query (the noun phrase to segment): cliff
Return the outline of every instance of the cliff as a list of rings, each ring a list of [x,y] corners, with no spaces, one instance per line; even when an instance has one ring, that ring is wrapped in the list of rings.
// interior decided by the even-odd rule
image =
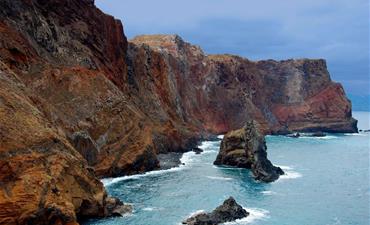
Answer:
[[[162,75],[168,73],[167,79],[172,79],[177,91],[180,105],[174,105],[179,117],[184,116],[192,121],[199,121],[200,126],[211,133],[224,133],[230,130],[240,128],[249,119],[253,119],[261,123],[264,133],[277,133],[299,131],[357,132],[356,122],[351,116],[351,105],[344,92],[343,87],[339,84],[331,81],[325,60],[319,59],[315,60],[305,59],[276,61],[272,60],[260,61],[251,61],[241,57],[230,55],[205,55],[199,47],[184,42],[178,35],[145,35],[134,38],[129,44],[153,51],[164,56],[166,61]]]
[[[241,127],[247,119],[255,119],[261,124],[265,133],[272,133],[307,130],[319,130],[335,132],[357,132],[356,121],[351,118],[351,106],[340,84],[331,82],[324,60],[250,61],[241,57],[226,55],[205,55],[199,47],[191,45],[175,35],[140,36],[128,42],[125,36],[121,22],[97,9],[92,0],[1,0],[0,5],[0,145],[0,209],[0,223],[11,224],[24,224],[29,222],[46,223],[51,222],[72,223],[85,216],[106,216],[107,197],[103,186],[96,177],[129,175],[159,168],[156,154],[172,151],[184,151],[196,145],[200,139]]]

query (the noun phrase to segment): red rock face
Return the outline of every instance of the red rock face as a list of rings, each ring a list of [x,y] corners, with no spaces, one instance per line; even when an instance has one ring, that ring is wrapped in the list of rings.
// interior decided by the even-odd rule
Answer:
[[[311,60],[307,59],[278,61],[271,60],[254,62],[237,56],[227,55],[212,55],[206,56],[199,47],[193,46],[183,41],[180,37],[172,35],[150,35],[137,37],[130,42],[134,45],[149,52],[153,55],[160,54],[163,58],[160,65],[153,68],[147,68],[148,60],[135,66],[136,70],[135,76],[142,76],[143,70],[137,69],[146,65],[146,76],[150,76],[151,72],[156,72],[156,69],[161,68],[161,72],[152,79],[157,80],[164,79],[168,82],[164,90],[165,92],[175,87],[173,94],[160,92],[158,96],[167,96],[167,100],[173,97],[171,107],[166,109],[169,104],[162,102],[162,107],[168,114],[174,112],[178,118],[184,118],[200,130],[212,133],[222,133],[242,127],[246,119],[255,119],[261,124],[265,133],[273,133],[299,131],[315,131],[320,130],[334,132],[356,132],[356,121],[351,118],[351,105],[346,97],[342,87],[331,80],[324,60]],[[150,91],[156,93],[162,89]],[[160,88],[165,84],[162,80]]]
[[[356,123],[351,117],[351,104],[347,99],[341,86],[331,81],[324,60],[250,61],[241,57],[226,55],[205,55],[200,48],[185,42],[178,36],[172,35],[141,36],[127,43],[121,22],[103,13],[95,7],[92,0],[1,0],[0,5],[0,161],[0,182],[4,184],[0,190],[0,209],[0,223],[23,224],[32,219],[41,224],[51,220],[62,223],[75,223],[78,216],[104,216],[106,195],[103,186],[95,176],[118,176],[143,172],[158,168],[157,152],[185,151],[196,145],[197,140],[242,127],[247,119],[256,119],[266,133],[305,130],[320,130],[336,132],[356,132]],[[84,133],[82,142],[75,139],[77,133]]]

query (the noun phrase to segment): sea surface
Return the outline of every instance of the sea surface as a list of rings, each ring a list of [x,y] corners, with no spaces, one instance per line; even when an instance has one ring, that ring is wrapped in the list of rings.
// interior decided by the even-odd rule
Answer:
[[[273,163],[280,166],[286,173],[278,181],[268,184],[254,181],[249,170],[217,167],[213,164],[219,149],[220,141],[206,141],[200,146],[204,151],[200,156],[192,152],[185,153],[180,160],[186,165],[163,171],[154,171],[144,174],[103,180],[109,194],[133,205],[134,209],[133,214],[120,218],[112,218],[88,221],[87,224],[102,224],[111,225],[116,224],[139,225],[178,225],[191,214],[201,210],[210,211],[217,207],[227,198],[231,196],[252,214],[248,217],[230,224],[299,225],[369,225],[369,146],[370,136],[368,132],[358,134],[330,134],[326,137],[316,138],[312,137],[292,138],[281,136],[267,136],[268,156]],[[354,117],[359,120],[359,129],[370,129],[369,120],[369,112],[354,112]]]

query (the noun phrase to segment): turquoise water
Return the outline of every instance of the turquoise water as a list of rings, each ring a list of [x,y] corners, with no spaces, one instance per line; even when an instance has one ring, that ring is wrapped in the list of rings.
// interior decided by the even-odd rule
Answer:
[[[172,225],[179,224],[191,214],[199,210],[211,211],[223,202],[227,197],[232,196],[251,213],[250,217],[232,224],[296,225],[369,225],[369,133],[332,135],[321,138],[291,138],[280,136],[268,136],[267,140],[269,157],[273,163],[281,166],[287,174],[282,177],[276,182],[268,184],[256,182],[251,178],[250,171],[242,169],[219,168],[212,165],[217,154],[220,141],[204,142],[200,147],[204,149],[204,153],[197,155],[193,153],[186,153],[181,159],[186,165],[165,171],[156,171],[141,175],[103,180],[110,195],[118,197],[124,201],[133,204],[135,210],[132,215],[121,218],[114,218],[92,221],[87,224]],[[357,112],[353,115],[360,120],[359,129],[369,129],[369,112]]]

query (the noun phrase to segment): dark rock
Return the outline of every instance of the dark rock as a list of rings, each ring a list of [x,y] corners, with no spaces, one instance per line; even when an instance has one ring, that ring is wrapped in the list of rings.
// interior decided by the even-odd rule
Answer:
[[[323,132],[320,131],[316,132],[310,135],[313,137],[324,137],[327,135]]]
[[[71,141],[76,150],[86,159],[89,165],[93,165],[97,163],[97,159],[99,152],[98,148],[95,142],[90,136],[87,132],[82,131],[80,132],[75,132],[71,137]]]
[[[132,213],[132,206],[127,204],[125,204],[121,201],[119,199],[111,197],[107,197],[105,201],[106,201],[105,207],[106,213],[104,213],[108,216],[111,216],[120,217],[126,214]]]
[[[158,154],[157,157],[159,161],[160,167],[162,169],[169,169],[175,167],[179,167],[177,166],[181,165],[181,161],[182,153],[172,152],[171,153],[163,154]]]
[[[199,154],[203,152],[203,150],[197,147],[196,147],[191,150],[197,154]]]
[[[250,121],[241,129],[229,132],[225,135],[220,147],[220,151],[214,163],[216,165],[224,165],[242,168],[246,168],[251,169],[256,180],[260,180],[266,182],[272,182],[279,178],[280,175],[284,174],[282,169],[273,165],[267,158],[267,149],[264,136],[258,131],[256,121]]]
[[[235,199],[231,197],[224,201],[222,205],[218,206],[215,210],[210,213],[200,213],[191,217],[181,223],[191,225],[214,225],[232,221],[246,217],[250,214],[238,204],[236,203]]]

